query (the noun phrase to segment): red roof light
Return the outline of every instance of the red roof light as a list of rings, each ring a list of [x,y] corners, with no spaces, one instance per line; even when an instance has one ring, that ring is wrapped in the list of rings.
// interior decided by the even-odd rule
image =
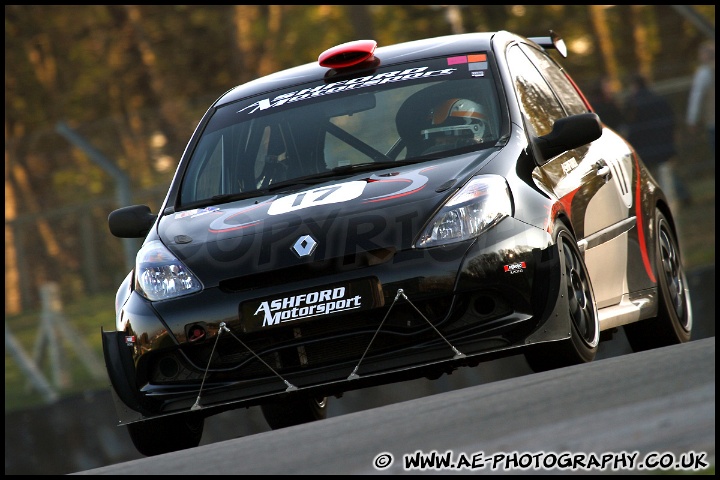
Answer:
[[[364,62],[372,57],[378,42],[374,40],[358,40],[341,44],[331,48],[320,54],[318,58],[318,62],[321,66],[331,68],[342,68],[352,66]]]

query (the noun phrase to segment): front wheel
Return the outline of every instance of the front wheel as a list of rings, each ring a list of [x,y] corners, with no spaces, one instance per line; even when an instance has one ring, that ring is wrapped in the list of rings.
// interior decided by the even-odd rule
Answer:
[[[595,357],[599,340],[599,318],[593,290],[587,269],[574,237],[564,224],[558,222],[555,227],[555,240],[561,263],[561,294],[567,296],[570,338],[557,342],[551,342],[533,346],[524,354],[532,370],[539,372],[592,361]]]
[[[138,451],[145,456],[152,456],[195,447],[200,443],[204,427],[204,417],[189,413],[185,413],[128,424],[127,427],[132,441]]]
[[[692,314],[687,281],[682,264],[676,235],[670,223],[660,210],[656,210],[655,221],[657,235],[656,244],[656,267],[658,295],[658,310],[657,317],[644,320],[623,326],[631,348],[636,352],[690,341],[692,325]]]
[[[262,413],[268,424],[273,430],[324,419],[327,417],[327,411],[328,401],[327,397],[292,397],[271,403],[261,405]]]

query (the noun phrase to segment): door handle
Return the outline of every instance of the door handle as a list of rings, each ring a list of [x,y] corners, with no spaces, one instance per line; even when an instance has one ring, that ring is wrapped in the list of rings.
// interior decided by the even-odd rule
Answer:
[[[597,176],[604,177],[605,182],[608,182],[611,177],[611,171],[609,165],[603,161],[599,161],[594,164],[596,171]]]

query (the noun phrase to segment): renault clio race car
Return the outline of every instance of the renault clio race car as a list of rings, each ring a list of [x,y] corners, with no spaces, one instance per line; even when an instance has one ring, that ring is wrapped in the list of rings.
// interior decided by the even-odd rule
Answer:
[[[693,316],[674,222],[667,198],[630,144],[604,124],[555,57],[566,53],[559,35],[529,38],[501,31],[455,35],[378,47],[374,40],[353,41],[328,49],[314,62],[251,81],[226,92],[206,112],[188,143],[159,213],[141,204],[111,212],[108,227],[116,237],[145,238],[134,267],[120,286],[116,300],[116,331],[102,331],[104,354],[119,418],[141,454],[154,455],[199,445],[205,417],[232,409],[259,405],[272,429],[325,418],[328,399],[346,391],[422,377],[432,378],[490,359],[523,353],[534,372],[593,361],[602,332],[623,328],[634,351],[689,341]]]

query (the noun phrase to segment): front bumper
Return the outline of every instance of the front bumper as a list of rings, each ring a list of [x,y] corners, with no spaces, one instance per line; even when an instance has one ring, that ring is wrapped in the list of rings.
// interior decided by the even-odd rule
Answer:
[[[105,359],[116,397],[121,424],[196,409],[210,415],[229,409],[258,404],[278,395],[294,395],[296,391],[316,395],[339,395],[345,391],[420,377],[434,377],[462,366],[518,353],[518,349],[531,344],[568,338],[570,329],[562,309],[565,298],[560,292],[559,258],[546,232],[509,218],[470,243],[458,244],[453,247],[393,253],[379,263],[363,262],[353,268],[316,268],[314,274],[295,280],[291,272],[269,287],[237,288],[254,282],[229,281],[224,288],[209,288],[198,294],[170,301],[150,303],[133,292],[121,310],[117,332],[103,332]],[[342,284],[358,278],[371,278],[378,289],[374,309],[264,329],[248,329],[240,305],[252,299]],[[195,326],[205,333],[199,341],[189,333]]]

